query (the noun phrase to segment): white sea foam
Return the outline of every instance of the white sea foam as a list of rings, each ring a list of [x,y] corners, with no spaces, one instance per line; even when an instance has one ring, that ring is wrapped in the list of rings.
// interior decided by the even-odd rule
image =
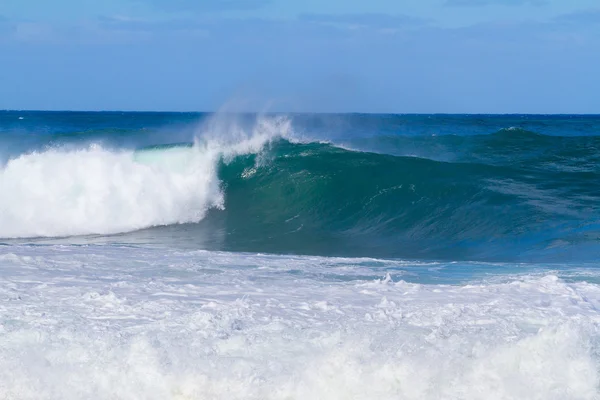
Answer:
[[[396,272],[397,262],[378,261],[378,267],[368,267],[374,260],[361,260],[177,251],[140,248],[46,246],[32,247],[0,247],[0,399],[480,399],[598,399],[600,286],[584,282],[570,283],[553,274],[516,277],[467,285],[430,285],[405,283]],[[381,275],[380,279],[359,279],[361,275]]]
[[[260,118],[252,129],[244,130],[233,122],[214,121],[200,130],[196,145],[184,155],[165,156],[151,163],[136,162],[133,152],[112,151],[96,146],[78,150],[52,149],[42,152],[26,154],[8,161],[0,170],[0,237],[66,236],[88,234],[106,234],[130,231],[153,226],[200,221],[210,207],[223,207],[223,198],[216,170],[218,161],[223,157],[228,160],[237,155],[259,152],[263,146],[275,137],[289,135],[290,125],[286,118]]]

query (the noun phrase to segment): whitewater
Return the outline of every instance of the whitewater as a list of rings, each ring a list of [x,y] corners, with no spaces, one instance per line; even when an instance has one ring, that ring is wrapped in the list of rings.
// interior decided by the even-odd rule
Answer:
[[[0,112],[0,399],[600,399],[600,271],[598,265],[600,229],[599,191],[600,118],[589,116],[428,116],[298,115],[244,116],[189,114]]]
[[[167,154],[150,163],[138,163],[133,151],[104,149],[100,144],[90,144],[84,148],[62,148],[51,147],[39,152],[26,153],[9,160],[0,172],[0,193],[5,193],[0,200],[0,237],[7,238],[96,234],[110,234],[133,231],[152,226],[199,222],[209,208],[223,208],[223,196],[217,174],[217,163],[222,159],[229,159],[241,154],[258,153],[271,139],[286,135],[289,126],[288,120],[262,119],[252,131],[246,132],[237,127],[214,121],[209,131],[203,133],[202,141],[183,153]]]
[[[600,287],[596,284],[566,280],[550,273],[453,285],[409,283],[403,279],[415,269],[444,267],[438,264],[426,265],[355,259],[332,259],[201,252],[182,252],[124,248],[3,248],[1,286],[0,398],[43,399],[119,398],[126,399],[308,399],[400,399],[593,399],[598,397],[598,335]]]

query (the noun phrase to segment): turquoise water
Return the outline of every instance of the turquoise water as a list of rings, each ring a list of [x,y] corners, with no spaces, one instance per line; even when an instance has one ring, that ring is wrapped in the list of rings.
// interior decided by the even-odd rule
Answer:
[[[194,205],[196,214],[172,219],[170,207],[190,207],[194,194],[170,205],[138,224],[111,227],[110,211],[98,227],[86,229],[83,218],[48,233],[34,229],[16,234],[0,231],[5,242],[19,235],[20,240],[39,242],[39,237],[61,237],[68,242],[143,243],[213,250],[358,257],[406,258],[419,260],[552,262],[593,261],[600,255],[600,116],[299,115],[271,116],[152,113],[68,113],[4,112],[0,114],[0,157],[6,168],[18,157],[40,157],[51,149],[66,159],[91,146],[103,149],[105,156],[136,151],[133,160],[170,158],[168,169],[187,168],[186,145],[201,148],[210,140],[222,152],[214,158],[215,181],[223,196],[218,207],[207,198]],[[59,208],[82,201],[88,205],[94,203],[91,192],[73,190],[82,182],[63,182],[64,188],[55,185],[47,196],[68,197],[67,202],[51,201]],[[138,192],[135,198],[107,198],[104,207],[120,207],[113,202],[137,202],[138,211],[157,200]],[[223,152],[252,140],[263,141],[256,147],[241,150],[226,157]],[[133,172],[123,170],[120,182],[104,182],[107,191],[114,185],[126,185]],[[13,195],[28,199],[27,184]],[[0,222],[8,223],[9,205],[0,214]],[[52,169],[51,161],[38,159],[41,168]],[[181,154],[167,146],[184,143]],[[44,207],[43,199],[30,207]],[[163,187],[152,196],[164,196]],[[201,173],[193,179],[208,179]],[[95,180],[93,169],[87,179]],[[138,151],[145,147],[156,152]],[[127,191],[122,186],[112,191]],[[54,176],[65,172],[58,168]],[[20,217],[12,217],[17,225]]]

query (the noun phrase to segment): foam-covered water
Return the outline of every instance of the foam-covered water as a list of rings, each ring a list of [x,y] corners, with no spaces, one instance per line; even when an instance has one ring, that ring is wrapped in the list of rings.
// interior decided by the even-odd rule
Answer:
[[[600,399],[600,245],[599,118],[591,116],[284,116],[100,113],[0,113],[0,399]]]
[[[469,284],[447,285],[408,283],[402,275],[425,268],[444,268],[444,264],[425,264],[362,259],[339,259],[204,252],[160,251],[146,248],[21,246],[3,250],[0,260],[0,336],[0,398],[29,399],[184,399],[375,399],[593,399],[598,397],[598,337],[600,286],[561,278],[559,273],[539,273],[479,279]]]

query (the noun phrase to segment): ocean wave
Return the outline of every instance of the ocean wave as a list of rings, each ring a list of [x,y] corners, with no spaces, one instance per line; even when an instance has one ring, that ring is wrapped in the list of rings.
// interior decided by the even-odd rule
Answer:
[[[5,238],[107,234],[131,231],[153,226],[197,222],[201,220],[209,208],[223,208],[223,194],[218,176],[218,162],[244,154],[256,153],[274,137],[284,135],[287,128],[286,120],[265,120],[256,124],[251,132],[231,129],[224,131],[214,124],[194,146],[184,153],[162,155],[158,161],[149,163],[139,162],[134,151],[110,150],[98,145],[90,145],[82,149],[51,148],[37,152],[23,154],[8,160],[0,171],[0,236]]]
[[[209,119],[196,134],[194,142],[140,147],[136,150],[93,145],[49,148],[12,157],[0,171],[0,219],[0,238],[32,238],[131,232],[153,227],[185,224],[186,242],[218,234],[218,249],[242,251],[388,257],[481,259],[501,257],[528,257],[537,252],[567,257],[577,245],[582,256],[593,256],[588,247],[597,241],[600,217],[596,202],[600,181],[594,137],[559,138],[539,135],[518,129],[506,130],[488,136],[408,137],[379,136],[367,142],[354,141],[351,147],[333,140],[314,139],[309,132],[298,132],[288,117],[257,117],[252,124],[240,124],[227,117]],[[170,229],[156,234],[178,237],[182,232]]]

